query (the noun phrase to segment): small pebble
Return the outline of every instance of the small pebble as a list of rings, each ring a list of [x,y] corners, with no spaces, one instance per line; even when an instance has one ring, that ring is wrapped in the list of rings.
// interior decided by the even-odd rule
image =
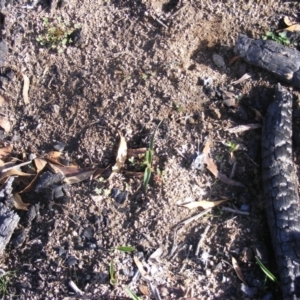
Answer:
[[[59,151],[57,152],[62,152],[64,149],[66,145],[65,143],[61,142],[58,143],[53,146],[54,150]]]
[[[258,290],[256,287],[250,287],[246,286],[243,282],[241,285],[241,290],[246,296],[251,298],[255,297],[256,294],[257,296]]]
[[[70,256],[67,260],[66,262],[69,267],[70,267],[74,266],[77,262],[77,260],[74,256]]]
[[[224,68],[225,66],[225,62],[223,57],[217,54],[213,54],[213,58],[212,56],[213,61],[218,68]]]

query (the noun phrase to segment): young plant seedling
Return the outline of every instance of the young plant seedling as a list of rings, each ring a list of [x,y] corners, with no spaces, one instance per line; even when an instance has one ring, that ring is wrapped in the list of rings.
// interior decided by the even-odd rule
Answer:
[[[278,34],[270,31],[266,33],[266,35],[261,38],[264,40],[272,40],[276,42],[287,46],[290,45],[290,41],[287,35],[286,31],[279,32]]]
[[[267,277],[268,278],[272,281],[278,284],[279,284],[279,281],[277,279],[265,266],[257,256],[255,256],[256,261],[260,268],[264,273]]]
[[[116,250],[127,253],[128,252],[132,252],[136,250],[134,247],[126,246],[120,246],[114,249]]]
[[[110,278],[110,284],[114,286],[115,284],[116,286],[117,281],[115,275],[115,273],[113,261],[111,261],[109,270]]]
[[[73,41],[71,37],[72,33],[74,33],[77,28],[78,30],[79,26],[80,25],[76,24],[73,26],[69,26],[68,24],[61,22],[61,18],[58,17],[56,20],[53,20],[51,26],[48,18],[43,18],[43,23],[45,30],[44,34],[38,36],[36,40],[38,41],[40,45],[48,47],[52,49],[57,49],[60,53],[64,51],[64,47],[70,45]]]
[[[127,293],[131,298],[131,299],[136,300],[141,300],[139,297],[126,286],[125,289]]]
[[[149,150],[148,148],[145,155],[145,158],[144,165],[146,165],[146,168],[144,172],[143,183],[144,191],[147,192],[149,182],[151,177],[152,171],[152,166],[154,151],[154,140],[156,132],[158,128],[161,124],[163,120],[161,120],[159,124],[157,126],[151,138]]]

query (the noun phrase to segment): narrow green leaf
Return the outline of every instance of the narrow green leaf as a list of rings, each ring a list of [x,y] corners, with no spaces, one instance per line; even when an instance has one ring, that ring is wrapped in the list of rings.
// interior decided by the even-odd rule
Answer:
[[[147,191],[149,180],[150,182],[151,174],[151,167],[146,167],[145,171],[144,172],[143,184],[145,192]]]
[[[279,282],[275,276],[270,272],[260,260],[256,255],[255,258],[257,263],[261,269],[270,280],[277,283],[278,285],[279,283]]]
[[[123,252],[132,252],[136,250],[134,247],[126,246],[119,246],[121,247],[118,247],[115,249]]]
[[[113,261],[111,261],[109,270],[110,276],[110,283],[111,285],[115,285],[117,282],[116,278],[115,277],[115,272],[114,268]]]
[[[140,300],[140,298],[126,286],[125,285],[125,289],[128,295],[134,300]]]

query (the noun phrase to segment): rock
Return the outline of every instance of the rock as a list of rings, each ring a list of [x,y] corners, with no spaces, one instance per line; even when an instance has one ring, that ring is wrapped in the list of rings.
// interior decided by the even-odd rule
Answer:
[[[246,286],[243,282],[241,285],[241,291],[248,297],[252,298],[256,296],[258,292],[258,289],[255,287],[250,287]]]
[[[77,260],[74,256],[70,256],[67,260],[66,262],[69,267],[70,267],[74,266],[77,262]]]
[[[61,142],[58,143],[53,146],[54,150],[59,151],[57,152],[62,152],[64,149],[66,145],[65,143]]]
[[[213,61],[217,67],[221,69],[225,68],[226,65],[225,64],[224,58],[221,56],[217,54],[213,54],[213,58],[212,56]]]

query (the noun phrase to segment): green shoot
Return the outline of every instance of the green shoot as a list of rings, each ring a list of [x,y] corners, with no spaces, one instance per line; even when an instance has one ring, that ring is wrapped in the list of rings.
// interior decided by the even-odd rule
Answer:
[[[136,250],[134,247],[126,246],[122,246],[115,248],[115,249],[122,252],[132,252]]]
[[[226,144],[229,148],[229,152],[232,152],[236,150],[237,146],[237,144],[233,142],[229,141],[227,142],[226,143]]]
[[[279,284],[279,282],[275,276],[270,272],[260,260],[256,255],[255,257],[256,261],[259,266],[266,276],[272,281],[278,284]]]
[[[15,275],[15,272],[7,272],[1,276],[0,279],[0,295],[1,297],[5,297],[5,296],[9,295],[8,287],[9,279]]]
[[[127,293],[131,298],[131,299],[136,300],[141,300],[139,297],[126,286],[125,289]]]
[[[110,284],[112,285],[116,285],[117,281],[115,277],[115,272],[114,268],[113,261],[111,261],[109,270],[110,278]]]
[[[133,167],[135,164],[135,158],[133,156],[128,159],[128,160]]]
[[[157,126],[152,136],[149,149],[147,149],[145,156],[144,166],[145,164],[146,166],[146,168],[144,172],[143,183],[144,188],[145,192],[147,192],[148,184],[150,180],[152,172],[152,164],[154,152],[153,147],[154,149],[154,140],[156,132],[158,128],[161,124],[163,120],[161,120],[159,124]]]

